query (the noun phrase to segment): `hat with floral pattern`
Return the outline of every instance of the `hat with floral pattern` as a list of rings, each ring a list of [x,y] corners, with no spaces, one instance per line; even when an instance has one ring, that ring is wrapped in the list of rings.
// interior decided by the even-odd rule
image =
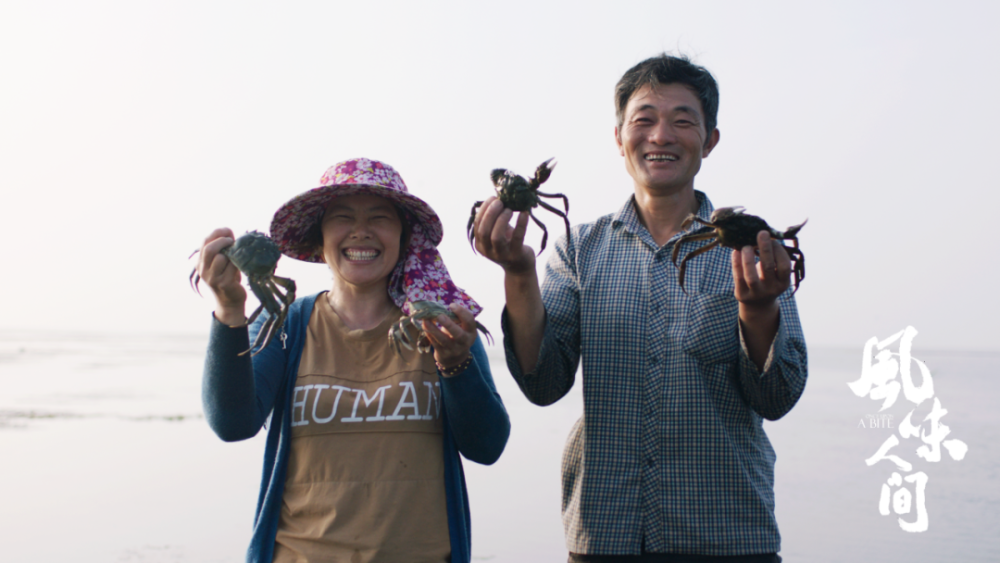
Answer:
[[[366,158],[356,158],[339,163],[329,168],[320,179],[320,186],[298,195],[280,207],[274,216],[270,229],[271,237],[286,256],[309,262],[325,263],[321,248],[313,246],[311,234],[317,227],[331,201],[336,197],[351,195],[374,195],[390,200],[402,211],[411,228],[409,243],[389,279],[389,296],[408,315],[413,313],[411,303],[418,301],[435,301],[446,306],[455,302],[462,304],[477,316],[482,309],[471,297],[453,283],[437,248],[443,236],[443,229],[440,219],[428,204],[410,193],[398,172],[387,164]]]

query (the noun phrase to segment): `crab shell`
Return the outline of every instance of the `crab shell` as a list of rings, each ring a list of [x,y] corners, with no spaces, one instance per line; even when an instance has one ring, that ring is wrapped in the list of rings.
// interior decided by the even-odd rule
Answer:
[[[265,234],[258,231],[250,231],[236,239],[232,245],[221,250],[220,253],[227,257],[240,271],[249,276],[269,276],[273,274],[281,254],[280,250],[276,243]]]
[[[404,317],[390,328],[388,335],[389,342],[397,354],[402,357],[401,346],[411,351],[415,348],[419,353],[429,353],[432,349],[420,322],[427,319],[434,319],[441,315],[445,315],[452,319],[457,320],[457,316],[451,310],[437,302],[429,301],[418,301],[410,303],[414,313],[409,316]],[[476,321],[476,328],[485,335],[489,343],[492,344],[492,338],[490,332],[481,324]],[[415,336],[410,328],[416,331]]]

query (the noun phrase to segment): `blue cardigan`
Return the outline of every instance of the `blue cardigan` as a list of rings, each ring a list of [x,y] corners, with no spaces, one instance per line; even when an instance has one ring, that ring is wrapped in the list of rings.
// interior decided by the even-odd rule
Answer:
[[[297,300],[290,306],[284,329],[288,337],[284,345],[278,337],[251,359],[250,355],[238,356],[255,339],[266,316],[262,315],[249,327],[231,328],[213,319],[204,371],[202,396],[206,419],[217,435],[225,441],[239,441],[255,436],[268,419],[272,420],[267,436],[262,481],[251,542],[247,554],[247,563],[271,563],[279,518],[291,437],[291,400],[316,294]],[[471,350],[473,362],[465,372],[449,378],[439,376],[442,396],[443,443],[446,498],[452,563],[468,563],[471,558],[471,522],[463,469],[459,453],[468,459],[483,464],[493,464],[502,453],[509,435],[509,418],[494,385],[484,347],[478,337]]]

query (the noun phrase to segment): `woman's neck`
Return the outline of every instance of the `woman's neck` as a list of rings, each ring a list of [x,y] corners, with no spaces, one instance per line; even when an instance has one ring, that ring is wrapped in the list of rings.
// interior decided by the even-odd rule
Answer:
[[[386,285],[382,283],[381,287],[360,287],[335,281],[333,288],[325,295],[331,307],[340,317],[348,328],[352,330],[369,330],[378,326],[395,306],[389,298]]]

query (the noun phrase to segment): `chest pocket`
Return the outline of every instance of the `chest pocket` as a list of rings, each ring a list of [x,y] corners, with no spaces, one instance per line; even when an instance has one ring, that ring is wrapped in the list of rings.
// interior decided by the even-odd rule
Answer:
[[[737,361],[739,349],[738,316],[738,303],[732,293],[705,293],[693,296],[690,300],[687,315],[688,321],[683,343],[683,351],[704,364],[731,363]]]

